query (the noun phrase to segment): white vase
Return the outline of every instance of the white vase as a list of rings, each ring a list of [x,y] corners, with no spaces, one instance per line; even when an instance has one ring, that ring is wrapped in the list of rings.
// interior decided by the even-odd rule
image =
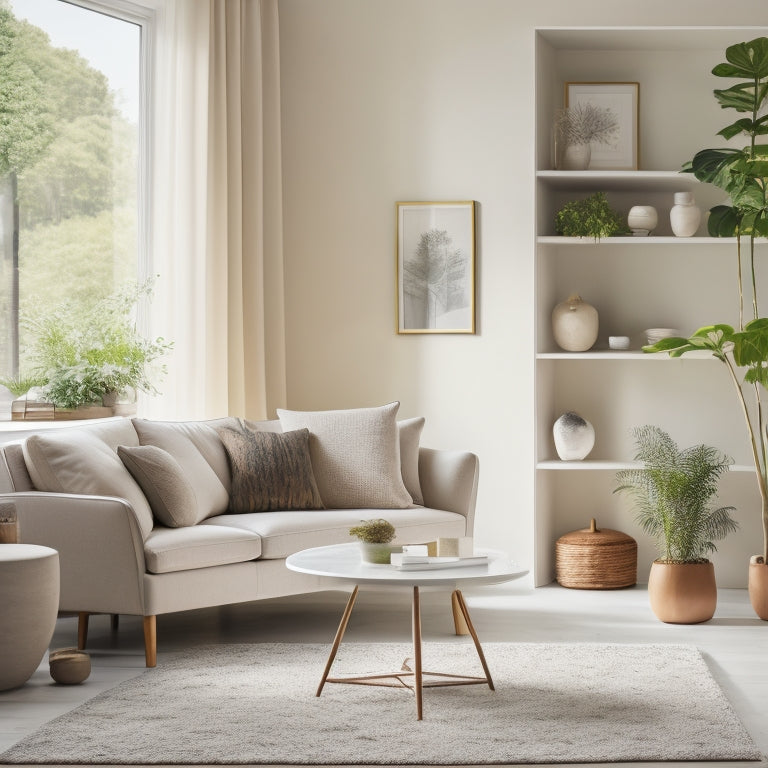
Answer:
[[[694,236],[701,222],[701,211],[695,204],[694,198],[692,192],[679,192],[674,194],[674,205],[670,212],[670,223],[674,235],[678,237],[689,237]]]
[[[641,205],[631,207],[628,214],[627,223],[634,236],[648,236],[656,227],[658,223],[658,215],[656,210],[653,206]]]
[[[553,435],[556,450],[560,459],[564,461],[582,460],[588,456],[594,446],[595,434],[593,426],[586,420],[574,412],[569,411],[560,416],[553,425]]]
[[[552,328],[555,342],[562,350],[577,352],[586,351],[593,346],[598,337],[599,323],[598,312],[594,307],[583,301],[579,295],[573,294],[564,301],[555,306],[552,312]]]
[[[562,157],[562,169],[567,170],[584,170],[588,169],[591,158],[591,147],[589,143],[583,143],[581,144],[572,144],[565,147]]]

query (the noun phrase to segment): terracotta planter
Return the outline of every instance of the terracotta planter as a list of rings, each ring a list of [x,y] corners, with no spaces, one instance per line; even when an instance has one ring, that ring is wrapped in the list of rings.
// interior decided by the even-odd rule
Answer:
[[[761,562],[756,562],[754,557],[749,566],[749,573],[748,586],[751,604],[755,612],[760,619],[768,621],[768,565]]]
[[[713,617],[717,601],[717,591],[713,564],[709,562],[701,563],[667,563],[655,561],[651,567],[648,585],[650,605],[657,618],[666,623],[683,624],[693,624],[707,621]]]

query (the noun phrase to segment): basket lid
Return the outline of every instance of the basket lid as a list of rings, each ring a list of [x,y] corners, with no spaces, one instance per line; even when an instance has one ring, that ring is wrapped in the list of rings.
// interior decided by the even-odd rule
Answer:
[[[636,541],[627,534],[620,531],[609,529],[598,529],[596,519],[592,518],[590,521],[590,527],[565,534],[558,539],[558,543],[563,543],[571,545],[598,546],[607,546],[621,544],[625,544]]]

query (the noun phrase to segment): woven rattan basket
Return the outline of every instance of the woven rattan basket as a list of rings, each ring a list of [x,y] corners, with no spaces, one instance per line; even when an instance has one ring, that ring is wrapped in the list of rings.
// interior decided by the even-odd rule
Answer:
[[[576,531],[563,535],[556,543],[556,580],[564,587],[579,589],[617,589],[631,586],[636,583],[637,567],[637,543],[632,537],[619,531],[607,529],[598,529],[594,517],[589,528]]]

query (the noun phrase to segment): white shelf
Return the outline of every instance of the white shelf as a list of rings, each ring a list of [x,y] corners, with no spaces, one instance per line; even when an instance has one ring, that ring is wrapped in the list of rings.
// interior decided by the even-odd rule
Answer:
[[[582,352],[568,352],[562,351],[537,353],[535,358],[543,360],[600,360],[669,361],[673,361],[689,359],[704,360],[716,360],[708,350],[699,350],[690,352],[680,357],[672,357],[667,353],[663,352],[653,353],[646,353],[639,350],[597,350]]]
[[[536,466],[537,470],[552,471],[617,471],[627,469],[637,469],[642,467],[641,462],[626,461],[587,459],[588,460],[576,461],[546,460],[538,462]],[[755,466],[735,464],[730,467],[730,471],[741,473],[747,472],[755,473]]]
[[[602,238],[598,240],[588,237],[570,237],[545,235],[537,237],[537,243],[541,245],[574,246],[632,246],[649,247],[665,245],[683,246],[724,245],[733,246],[736,242],[736,237],[716,237],[702,236],[692,237],[656,236],[638,237],[626,236]],[[764,246],[768,243],[768,239],[756,240],[756,245]],[[746,241],[744,239],[741,247],[745,246]]]
[[[676,170],[670,171],[622,171],[600,170],[571,171],[554,170],[538,170],[537,179],[548,187],[575,190],[590,190],[598,188],[603,191],[631,190],[629,191],[663,189],[671,190],[681,186],[690,187],[700,184],[694,175]]]

